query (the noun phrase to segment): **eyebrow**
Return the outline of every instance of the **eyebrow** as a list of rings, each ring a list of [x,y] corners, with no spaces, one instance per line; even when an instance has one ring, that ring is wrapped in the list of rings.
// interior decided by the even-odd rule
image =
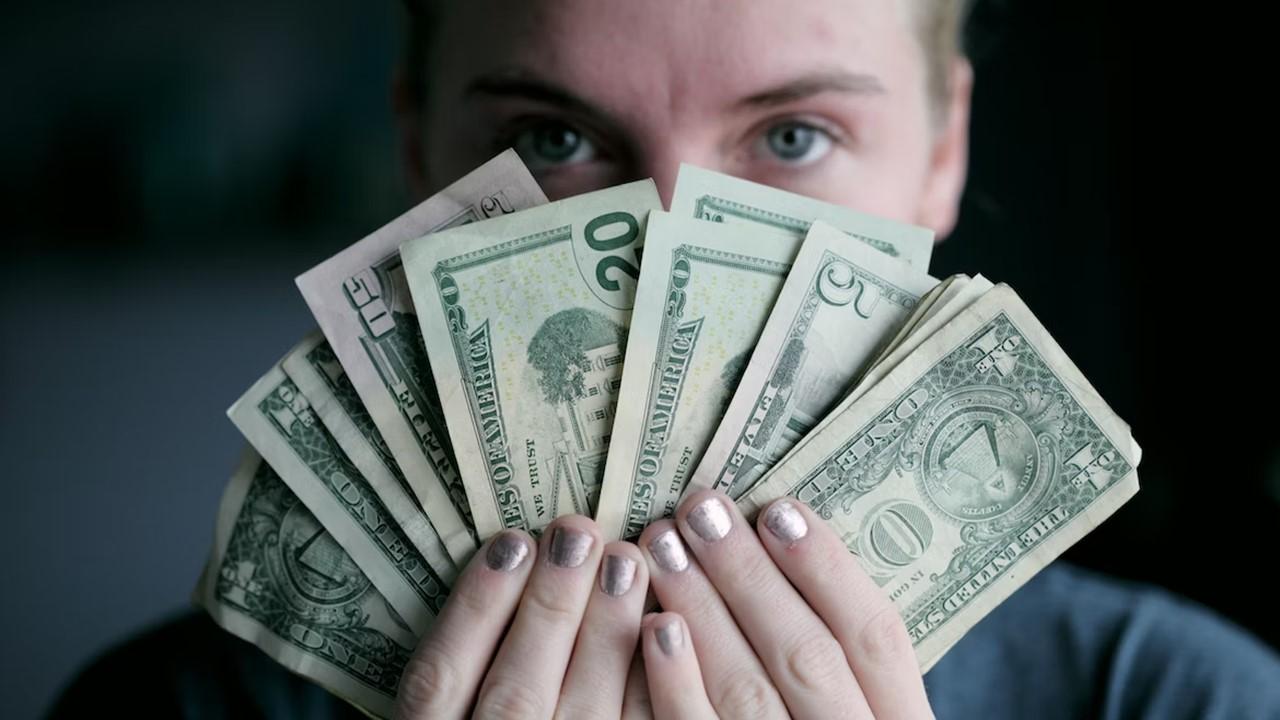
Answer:
[[[858,95],[879,95],[888,92],[875,75],[837,70],[829,70],[805,74],[765,90],[743,98],[735,104],[739,107],[755,108],[782,105],[826,92],[835,92]],[[463,96],[517,97],[558,106],[577,114],[607,120],[608,116],[595,106],[562,87],[530,75],[517,69],[512,69],[479,76],[471,81],[464,90]]]
[[[854,73],[842,70],[830,70],[803,75],[761,92],[755,93],[740,100],[737,105],[741,107],[770,107],[789,103],[826,92],[835,92],[858,95],[879,95],[887,92],[880,80],[872,74]]]
[[[596,107],[564,88],[518,71],[502,71],[496,73],[479,76],[467,85],[463,93],[464,97],[478,96],[522,98],[558,106],[578,114],[601,118],[605,115]]]

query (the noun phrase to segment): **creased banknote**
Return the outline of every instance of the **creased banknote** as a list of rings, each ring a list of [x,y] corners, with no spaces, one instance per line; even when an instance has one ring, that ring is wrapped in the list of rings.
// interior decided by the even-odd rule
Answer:
[[[644,259],[622,376],[622,390],[596,519],[607,538],[634,538],[651,521],[670,514],[712,436],[735,389],[799,247],[801,238],[750,225],[720,225],[660,212],[651,213]]]
[[[915,646],[922,671],[927,671],[946,649],[1014,590],[1118,508],[1137,491],[1136,457],[1127,426],[1113,413],[1012,290],[1001,284],[968,305],[877,380],[839,407],[819,429],[807,436],[739,504],[750,518],[772,499],[788,496],[806,504],[828,520],[899,609]]]
[[[405,270],[477,531],[483,538],[507,527],[537,531],[560,514],[592,514],[609,445],[647,215],[661,204],[653,181],[645,180],[570,198],[520,213],[459,227],[405,243],[402,249]]]
[[[413,491],[456,563],[463,564],[476,547],[464,485],[459,476],[404,273],[398,249],[403,242],[432,232],[514,212],[543,203],[547,200],[515,153],[509,149],[382,228],[297,278],[298,287]]]

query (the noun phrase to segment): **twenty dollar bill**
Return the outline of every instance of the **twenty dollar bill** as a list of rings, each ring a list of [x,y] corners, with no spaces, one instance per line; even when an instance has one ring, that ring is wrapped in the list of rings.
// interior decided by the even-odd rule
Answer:
[[[671,513],[718,424],[775,301],[800,244],[798,237],[749,225],[720,225],[660,212],[652,213],[622,378],[622,398],[618,406],[597,519],[606,538],[633,538],[650,522]]]
[[[455,228],[406,243],[402,249],[404,265],[477,531],[484,538],[505,528],[540,529],[559,514],[592,514],[609,443],[623,356],[634,299],[645,220],[661,204],[653,181],[645,180],[574,197],[517,214]]]

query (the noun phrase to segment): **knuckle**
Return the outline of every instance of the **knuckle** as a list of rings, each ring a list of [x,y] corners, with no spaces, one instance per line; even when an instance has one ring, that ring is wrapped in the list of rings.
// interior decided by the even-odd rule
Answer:
[[[773,588],[777,581],[775,566],[770,559],[765,558],[759,553],[743,553],[743,557],[730,559],[728,564],[730,572],[724,574],[728,580],[738,586],[748,588]]]
[[[446,699],[459,688],[459,678],[457,670],[442,654],[433,652],[411,659],[403,672],[398,689],[398,703],[403,710],[406,717],[426,717],[442,710],[451,703]]]
[[[450,593],[447,603],[453,606],[454,612],[469,617],[481,616],[492,611],[492,599],[485,594],[478,583],[461,583]]]
[[[555,720],[587,720],[594,718],[602,717],[606,714],[601,707],[596,707],[584,698],[562,698],[554,715]]]
[[[780,710],[780,701],[771,683],[760,673],[752,671],[739,671],[730,677],[723,685],[714,704],[716,712],[722,717],[743,718],[772,717]]]
[[[856,644],[861,658],[868,662],[880,664],[888,663],[901,659],[903,655],[914,652],[905,627],[895,607],[886,605],[875,612],[862,627],[856,639]]]
[[[556,627],[577,627],[581,618],[581,608],[575,593],[565,591],[565,587],[554,587],[549,583],[535,583],[528,586],[526,598],[526,607],[538,623]]]
[[[474,717],[497,720],[521,720],[546,716],[543,699],[536,691],[520,683],[505,681],[485,687],[477,701]]]
[[[805,691],[816,693],[828,691],[838,683],[848,671],[847,662],[840,647],[833,638],[814,637],[797,643],[787,650],[785,657],[785,671],[793,685]]]

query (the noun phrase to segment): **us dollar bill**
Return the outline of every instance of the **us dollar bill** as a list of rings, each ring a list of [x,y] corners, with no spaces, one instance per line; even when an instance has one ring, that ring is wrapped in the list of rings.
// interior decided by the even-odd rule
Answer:
[[[296,278],[298,287],[414,493],[457,564],[462,565],[477,546],[465,491],[450,442],[398,251],[402,242],[436,231],[510,213],[547,202],[545,196],[514,152],[508,150],[349,248]]]
[[[288,378],[296,384],[337,445],[369,484],[405,534],[430,565],[444,573],[455,573],[457,568],[428,518],[416,501],[409,486],[340,363],[322,334],[317,331],[311,334],[284,358],[281,366]]]
[[[934,233],[930,230],[861,213],[849,208],[682,163],[679,170],[670,210],[675,215],[731,224],[748,223],[771,228],[802,238],[814,220],[822,220],[852,235],[870,247],[923,271],[927,270],[934,243]]]
[[[374,489],[343,452],[311,407],[311,403],[278,365],[256,382],[227,412],[249,443],[272,467],[358,565],[415,634],[424,632],[445,600],[454,573],[453,567],[434,568],[401,529]]]
[[[1013,291],[1000,284],[967,307],[815,432],[805,437],[739,504],[750,518],[771,499],[788,496],[807,504],[834,527],[901,612],[923,672],[986,613],[1130,498],[1138,489],[1135,457],[1127,426],[1107,406]]]
[[[719,225],[655,211],[650,217],[647,242],[622,377],[622,387],[596,520],[607,538],[634,538],[652,521],[670,514],[717,426],[786,277],[801,242],[797,236],[746,225]]]
[[[414,633],[395,612],[368,577],[266,462],[250,449],[244,457],[225,490],[217,518],[213,548],[192,598],[225,630],[253,644],[288,669],[303,676],[370,713],[384,717],[391,716],[399,679],[417,641]]]
[[[921,297],[938,282],[922,272],[877,252],[859,240],[819,220],[812,225],[764,327],[739,385],[685,492],[701,488],[720,489],[735,499],[747,490],[825,416],[849,389],[858,374],[910,315]]]
[[[401,250],[404,264],[475,525],[482,538],[507,527],[537,531],[559,514],[592,514],[609,444],[644,235],[644,223],[650,211],[661,207],[655,184],[649,179],[578,196],[520,213],[459,227],[405,243]]]

